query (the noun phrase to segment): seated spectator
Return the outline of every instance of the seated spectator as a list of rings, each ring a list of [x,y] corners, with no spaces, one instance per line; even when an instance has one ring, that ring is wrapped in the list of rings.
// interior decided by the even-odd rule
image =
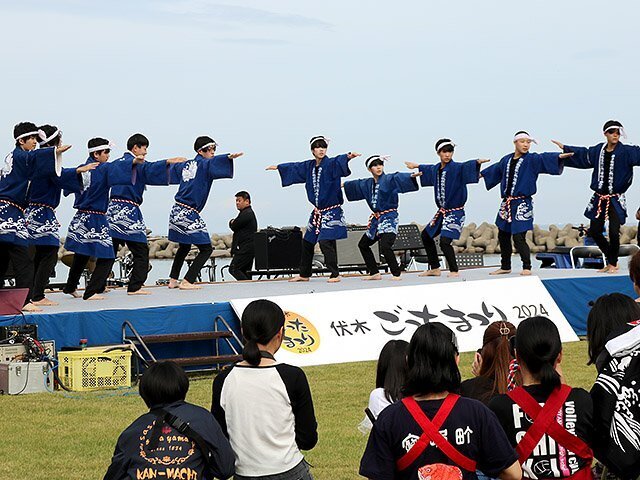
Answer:
[[[241,327],[245,342],[242,361],[217,376],[213,383],[212,411],[229,439],[236,456],[236,474],[234,478],[238,480],[263,478],[289,480],[307,480],[313,478],[300,450],[309,450],[315,446],[318,440],[317,427],[311,394],[306,376],[300,368],[277,362],[274,356],[282,344],[284,333],[285,314],[278,305],[268,300],[255,300],[246,307],[241,317]]]
[[[562,358],[562,346],[558,329],[552,321],[544,317],[531,317],[519,323],[516,338],[516,357],[521,370],[523,385],[505,394],[494,397],[490,402],[490,407],[497,415],[509,439],[518,452],[524,478],[540,479],[563,478],[592,479],[591,467],[593,456],[590,446],[592,442],[592,421],[593,409],[590,396],[585,390],[561,384],[560,366]]]
[[[117,442],[111,464],[105,476],[104,480],[118,480],[148,478],[174,478],[175,472],[180,472],[181,478],[218,479],[228,479],[234,474],[234,456],[229,443],[212,414],[205,409],[185,402],[189,381],[183,369],[174,362],[165,361],[152,364],[142,376],[139,386],[139,392],[150,411],[137,419],[121,434]],[[182,424],[187,424],[187,429],[177,430]]]
[[[455,334],[445,325],[438,323],[430,323],[418,327],[409,344],[407,377],[403,391],[405,396],[401,402],[394,403],[383,410],[373,426],[360,466],[360,474],[370,479],[425,479],[429,478],[458,479],[476,479],[476,469],[506,480],[521,478],[521,470],[514,451],[494,414],[480,402],[453,394],[460,387],[460,374],[457,364],[459,358]]]
[[[375,419],[379,416],[380,412],[389,405],[396,402],[402,398],[402,389],[406,375],[407,363],[408,342],[401,340],[390,340],[385,345],[381,351],[377,365],[376,382],[376,387],[370,394],[367,414],[359,426],[360,431],[367,433],[371,430],[372,424],[372,419],[368,416],[370,415]]]
[[[509,322],[498,321],[490,324],[484,332],[482,349],[476,354],[477,376],[462,382],[460,390],[462,396],[473,398],[487,404],[492,397],[498,394],[503,394],[507,392],[510,375],[514,378],[514,385],[521,384],[520,375],[513,372],[511,366],[514,359],[511,350],[511,339],[516,335],[516,327]]]

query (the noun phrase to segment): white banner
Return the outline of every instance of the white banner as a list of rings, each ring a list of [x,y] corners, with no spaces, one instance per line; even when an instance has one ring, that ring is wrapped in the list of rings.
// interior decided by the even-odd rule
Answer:
[[[527,317],[541,315],[550,318],[558,328],[563,342],[578,341],[579,339],[538,277],[524,277],[432,284],[267,297],[279,305],[287,314],[284,343],[276,356],[279,361],[299,366],[316,365],[371,360],[377,360],[380,351],[387,341],[394,339],[409,340],[417,327],[429,321],[444,323],[456,333],[461,352],[474,351],[481,347],[484,330],[493,321],[506,320],[516,325]],[[253,298],[231,300],[231,304],[239,317]]]

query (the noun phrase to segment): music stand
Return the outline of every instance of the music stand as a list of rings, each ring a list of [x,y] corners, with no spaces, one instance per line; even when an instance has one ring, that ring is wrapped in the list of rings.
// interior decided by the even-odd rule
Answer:
[[[0,289],[0,315],[17,315],[21,313],[30,289],[24,288],[12,288],[10,289]]]

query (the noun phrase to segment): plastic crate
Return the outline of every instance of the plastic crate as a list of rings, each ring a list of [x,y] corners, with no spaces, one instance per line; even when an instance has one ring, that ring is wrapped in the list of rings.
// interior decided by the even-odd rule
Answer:
[[[131,386],[131,361],[132,351],[126,346],[115,346],[92,347],[75,351],[58,351],[58,371],[60,379],[63,385],[73,391],[86,391],[119,388]]]

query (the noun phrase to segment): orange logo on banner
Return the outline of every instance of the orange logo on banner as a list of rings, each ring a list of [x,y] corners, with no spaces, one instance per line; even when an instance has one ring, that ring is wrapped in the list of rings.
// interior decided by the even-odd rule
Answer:
[[[312,353],[318,349],[320,345],[320,336],[314,325],[304,317],[294,312],[287,311],[285,314],[285,327],[283,343],[283,348],[288,351],[293,353],[302,354]]]

